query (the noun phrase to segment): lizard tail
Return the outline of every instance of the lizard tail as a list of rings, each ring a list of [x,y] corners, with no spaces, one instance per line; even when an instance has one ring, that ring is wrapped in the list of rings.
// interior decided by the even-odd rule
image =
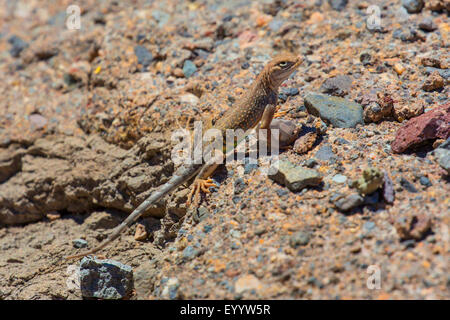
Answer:
[[[116,227],[113,231],[103,243],[89,251],[79,254],[66,257],[66,259],[78,259],[88,255],[94,254],[105,247],[117,238],[123,231],[137,220],[146,210],[149,206],[167,194],[180,185],[184,182],[188,180],[196,174],[200,168],[200,166],[191,166],[186,168],[185,168],[179,173],[175,173],[170,180],[154,192],[135,209],[120,225]]]

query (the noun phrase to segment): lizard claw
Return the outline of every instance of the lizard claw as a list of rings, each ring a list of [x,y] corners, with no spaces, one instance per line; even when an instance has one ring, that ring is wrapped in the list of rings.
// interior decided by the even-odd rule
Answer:
[[[283,111],[278,111],[282,108],[280,106],[275,113],[273,117],[274,118],[279,118],[285,115],[289,112],[289,110]]]
[[[206,193],[210,193],[209,187],[217,187],[217,186],[213,181],[212,179],[196,179],[192,185],[192,189],[190,193],[186,202],[187,206],[190,206],[193,200],[194,205],[197,206],[199,202],[200,191],[201,192]]]

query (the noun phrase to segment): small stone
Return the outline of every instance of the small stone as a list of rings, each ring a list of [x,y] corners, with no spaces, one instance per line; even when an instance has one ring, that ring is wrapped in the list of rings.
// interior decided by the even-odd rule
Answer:
[[[309,168],[313,168],[316,164],[317,166],[317,161],[314,159],[309,159],[307,161],[306,159],[305,165]]]
[[[236,282],[234,286],[234,288],[235,292],[239,294],[244,292],[246,291],[255,290],[259,290],[263,287],[261,283],[255,276],[251,275],[244,275],[239,278]]]
[[[332,179],[332,181],[336,183],[341,184],[345,183],[347,181],[347,177],[344,175],[339,174],[335,175]]]
[[[33,127],[37,129],[40,129],[44,127],[48,122],[48,120],[40,114],[34,113],[29,116],[29,120]]]
[[[346,75],[339,75],[328,79],[323,82],[319,90],[323,93],[329,94],[334,96],[338,96],[342,97],[348,94],[350,90],[353,80],[350,76]]]
[[[383,193],[383,197],[386,202],[390,204],[394,203],[395,195],[394,187],[393,184],[392,180],[389,175],[385,170],[384,172],[384,176]]]
[[[408,191],[412,193],[417,193],[418,191],[413,184],[403,177],[401,177],[400,182],[401,186],[405,188]]]
[[[84,248],[88,246],[88,242],[86,240],[80,239],[76,239],[72,241],[73,246],[76,248]]]
[[[364,230],[368,231],[372,231],[376,226],[376,224],[375,223],[371,221],[368,221],[364,223],[363,228]]]
[[[404,8],[409,12],[407,13],[420,13],[422,10],[424,6],[424,1],[422,0],[402,0],[402,4]]]
[[[283,161],[279,161],[277,173],[268,175],[273,180],[279,183],[288,187],[292,191],[299,191],[308,186],[316,186],[320,184],[322,180],[322,176],[316,171],[311,169],[307,169],[299,166],[297,166],[290,162],[285,160],[281,160]]]
[[[442,144],[436,149],[433,152],[433,153],[441,167],[446,170],[447,174],[450,174],[450,137],[447,141]]]
[[[354,128],[358,124],[363,124],[363,109],[359,104],[342,98],[319,94],[312,93],[307,95],[305,98],[305,105],[309,113],[315,116],[319,116],[323,120],[330,123],[334,126],[340,128]]]
[[[311,236],[309,232],[303,231],[299,231],[290,236],[289,243],[292,248],[296,248],[300,246],[305,246],[309,243],[310,239]]]
[[[112,299],[122,299],[130,296],[133,289],[133,272],[131,267],[110,259],[104,260],[100,260],[96,258],[84,257],[81,262],[80,267],[80,288],[83,297],[89,298]]]
[[[185,77],[188,78],[194,74],[197,70],[197,68],[193,62],[189,60],[186,60],[184,63],[183,68],[183,72]]]
[[[189,93],[188,93],[181,96],[180,97],[180,102],[183,103],[190,104],[191,106],[195,106],[199,103],[199,99],[196,95]]]
[[[431,186],[432,186],[432,184],[428,178],[424,176],[421,176],[419,180],[421,185],[425,186],[427,188]]]
[[[431,17],[426,17],[420,21],[418,25],[420,29],[421,29],[427,32],[431,32],[437,29],[437,26],[433,21]]]
[[[308,132],[300,137],[294,142],[293,151],[299,154],[304,154],[311,150],[316,141],[317,141],[318,137],[317,133],[313,132]]]
[[[348,2],[348,0],[328,0],[329,5],[335,10],[338,11],[342,11],[346,6]]]
[[[362,177],[355,181],[353,185],[358,191],[361,195],[367,195],[372,193],[382,186],[383,182],[383,176],[379,169],[375,168],[368,168],[363,171]]]
[[[294,121],[285,119],[274,119],[271,123],[270,128],[271,130],[275,129],[279,130],[278,143],[279,148],[283,148],[292,144],[298,136],[300,129]],[[267,147],[270,148],[272,143],[276,143],[277,139],[271,139],[271,144]]]
[[[328,161],[336,156],[334,153],[330,144],[325,144],[316,152],[315,157],[316,159],[324,161]]]
[[[402,75],[406,69],[403,65],[399,63],[395,63],[393,67],[394,71],[399,75]]]
[[[369,52],[364,52],[360,54],[360,59],[361,63],[365,66],[373,64],[372,63],[372,57]]]
[[[138,60],[138,64],[142,65],[145,70],[148,66],[149,66],[153,59],[153,57],[151,53],[144,47],[140,45],[138,45],[134,47],[134,52]]]
[[[15,58],[19,57],[21,52],[28,47],[28,45],[25,41],[18,37],[14,35],[8,39],[8,44],[9,42],[12,46],[12,47],[9,52],[10,52],[11,56],[15,57]]]
[[[182,255],[184,259],[190,260],[194,258],[198,253],[198,252],[194,247],[189,245],[183,250]]]
[[[430,92],[431,91],[438,90],[444,87],[445,82],[443,77],[437,71],[433,71],[428,77],[425,81],[422,86],[422,90]]]
[[[343,212],[351,211],[350,210],[363,204],[365,202],[364,201],[363,197],[358,194],[352,194],[342,198],[341,198],[334,202],[335,207],[340,211]]]

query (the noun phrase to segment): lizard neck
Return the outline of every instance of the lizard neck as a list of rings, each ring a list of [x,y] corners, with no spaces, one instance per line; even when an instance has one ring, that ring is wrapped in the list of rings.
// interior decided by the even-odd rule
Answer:
[[[255,95],[261,94],[268,95],[274,93],[278,93],[279,85],[279,84],[272,80],[269,74],[266,70],[263,70],[258,76],[255,82],[252,92],[253,90]]]

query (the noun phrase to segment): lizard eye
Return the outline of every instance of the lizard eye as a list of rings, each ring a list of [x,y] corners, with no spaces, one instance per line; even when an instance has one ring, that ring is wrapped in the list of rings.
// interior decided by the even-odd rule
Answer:
[[[288,66],[288,62],[284,61],[283,61],[278,64],[281,68],[286,68]]]

